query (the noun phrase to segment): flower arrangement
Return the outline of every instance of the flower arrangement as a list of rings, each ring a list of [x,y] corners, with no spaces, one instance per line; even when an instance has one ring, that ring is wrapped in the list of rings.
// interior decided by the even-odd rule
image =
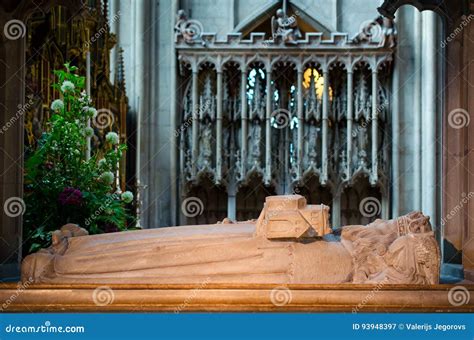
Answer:
[[[134,200],[132,192],[117,193],[114,187],[119,161],[127,145],[120,144],[119,134],[109,131],[105,138],[105,146],[94,155],[86,159],[87,139],[94,135],[95,130],[86,123],[97,114],[97,110],[91,106],[91,101],[84,91],[85,78],[76,74],[77,68],[66,63],[65,70],[54,71],[59,81],[52,86],[61,93],[61,98],[51,102],[51,116],[45,132],[28,159],[25,168],[25,197],[26,209],[24,217],[24,236],[27,252],[34,252],[43,247],[48,246],[51,241],[51,232],[68,223],[75,223],[85,228],[92,234],[130,229],[135,222],[128,209]],[[98,160],[98,153],[103,156]]]

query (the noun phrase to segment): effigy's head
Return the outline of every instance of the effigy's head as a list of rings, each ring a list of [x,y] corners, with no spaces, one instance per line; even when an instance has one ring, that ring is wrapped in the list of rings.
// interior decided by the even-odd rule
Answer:
[[[415,234],[430,232],[432,230],[430,222],[430,217],[424,215],[421,211],[416,211],[400,217],[396,218],[398,229],[398,235]]]
[[[322,205],[308,205],[306,199],[300,195],[285,195],[281,196],[271,196],[267,197],[263,210],[257,222],[256,235],[262,235],[269,239],[297,239],[319,238],[332,232],[329,223],[329,207]]]

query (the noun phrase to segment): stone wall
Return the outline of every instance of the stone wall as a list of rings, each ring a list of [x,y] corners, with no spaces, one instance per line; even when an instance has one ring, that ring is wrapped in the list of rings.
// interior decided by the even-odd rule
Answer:
[[[144,200],[142,225],[146,227],[168,226],[175,223],[180,203],[176,185],[177,170],[172,156],[174,143],[171,132],[175,129],[177,116],[172,99],[176,104],[180,98],[174,99],[171,85],[174,80],[175,58],[172,35],[176,8],[184,8],[192,18],[201,22],[205,32],[216,32],[221,35],[231,32],[241,23],[258,16],[258,12],[279,3],[259,0],[218,1],[214,0],[192,1],[188,0],[156,2],[117,0],[115,2],[130,15],[123,16],[119,25],[119,43],[125,50],[126,73],[129,77],[127,89],[132,109],[141,115],[141,140],[140,177],[142,184],[147,186],[142,196]],[[427,89],[422,87],[422,73],[414,68],[420,68],[423,36],[420,27],[417,34],[414,27],[422,25],[421,14],[413,7],[405,6],[397,12],[399,46],[394,71],[398,76],[398,82],[392,90],[393,101],[398,100],[398,123],[391,127],[398,140],[392,159],[396,172],[391,174],[394,183],[391,212],[395,215],[422,208],[422,167],[415,161],[422,158],[422,138],[417,139],[421,125],[422,95]],[[376,9],[380,2],[376,0],[353,1],[319,1],[297,0],[291,2],[294,6],[303,9],[316,21],[331,31],[349,32],[349,36],[354,36],[362,26],[378,16]],[[424,165],[423,176],[428,186],[435,182],[436,168],[428,172]],[[432,204],[427,212],[436,226],[439,217],[439,199],[434,209]],[[135,23],[140,23],[138,31],[147,33],[144,39],[138,32]],[[418,115],[418,125],[414,124],[414,115]]]

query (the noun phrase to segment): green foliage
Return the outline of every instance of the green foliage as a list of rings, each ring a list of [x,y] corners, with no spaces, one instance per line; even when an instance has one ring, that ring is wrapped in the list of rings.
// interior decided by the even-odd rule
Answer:
[[[118,136],[112,132],[108,134],[107,142],[103,150],[97,150],[103,155],[103,159],[97,160],[99,152],[86,160],[87,139],[86,135],[94,131],[87,127],[87,121],[96,114],[96,110],[90,106],[90,100],[83,90],[85,78],[76,74],[77,68],[66,63],[65,70],[54,71],[59,81],[54,86],[62,95],[61,100],[55,100],[51,106],[52,114],[46,129],[36,148],[26,162],[25,185],[25,197],[26,209],[24,217],[24,238],[27,251],[32,252],[49,245],[51,239],[50,233],[67,223],[75,223],[87,229],[91,234],[128,229],[126,225],[134,222],[126,204],[119,195],[114,193],[114,179],[118,169],[118,163],[127,146],[116,143]]]

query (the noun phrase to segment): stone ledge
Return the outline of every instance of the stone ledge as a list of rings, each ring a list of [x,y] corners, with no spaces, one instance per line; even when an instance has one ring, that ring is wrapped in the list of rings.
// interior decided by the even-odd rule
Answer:
[[[9,305],[3,308],[5,312],[95,312],[104,311],[108,312],[129,311],[135,312],[156,311],[181,312],[244,312],[248,311],[273,312],[303,311],[310,312],[353,312],[354,307],[360,312],[474,312],[474,285],[464,285],[469,296],[467,303],[460,306],[453,306],[448,299],[449,290],[462,285],[435,285],[431,286],[403,285],[388,285],[384,286],[344,284],[336,285],[289,285],[284,287],[279,285],[223,285],[209,284],[205,286],[193,285],[95,285],[88,284],[80,285],[30,285],[22,290],[15,284],[2,284],[0,288],[0,301],[3,303],[9,299]],[[96,305],[93,298],[94,292],[98,287],[102,287],[105,301],[112,302],[104,306]],[[272,303],[272,296],[276,299],[279,306]],[[104,301],[99,298],[96,290],[96,300]]]

